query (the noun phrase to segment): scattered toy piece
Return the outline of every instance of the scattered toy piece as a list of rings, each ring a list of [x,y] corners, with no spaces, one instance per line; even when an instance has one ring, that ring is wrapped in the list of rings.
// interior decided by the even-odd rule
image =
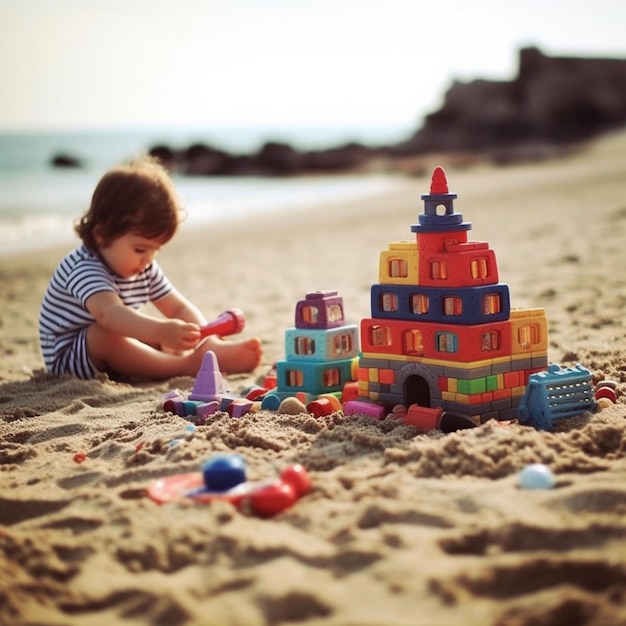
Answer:
[[[330,415],[337,410],[335,405],[326,397],[319,397],[318,399],[310,402],[306,405],[306,409],[308,413],[313,414],[317,418],[325,416]]]
[[[305,404],[296,397],[288,397],[281,401],[277,412],[291,415],[295,415],[303,413],[307,414],[307,408]]]
[[[552,489],[555,484],[555,478],[550,468],[544,464],[536,463],[526,466],[519,474],[519,487],[523,489],[535,490],[536,489]]]
[[[594,391],[591,385],[591,371],[579,364],[571,367],[563,368],[556,364],[551,364],[546,371],[537,372],[531,375],[518,408],[518,416],[522,424],[530,425],[541,430],[553,430],[554,420],[572,417],[587,411],[593,411],[596,407]]]
[[[216,334],[220,336],[225,336],[239,333],[245,328],[245,316],[241,310],[235,308],[223,312],[213,321],[200,328],[201,337],[205,337]]]
[[[406,414],[402,419],[408,424],[413,426],[423,433],[438,428],[443,411],[442,407],[435,407],[433,408],[421,406],[417,404],[413,404],[408,407]]]
[[[73,459],[75,463],[79,464],[84,462],[87,458],[87,456],[85,452],[81,451],[74,454]]]
[[[360,414],[368,416],[377,419],[384,419],[386,412],[383,406],[370,402],[366,401],[350,400],[344,404],[344,413],[346,416]]]
[[[220,399],[226,391],[225,384],[218,365],[217,357],[213,351],[207,351],[203,358],[202,364],[195,380],[194,385],[188,399],[209,402]]]
[[[476,422],[468,415],[463,413],[451,411],[444,411],[441,416],[438,427],[442,432],[447,433],[455,432],[459,430],[475,428],[477,427]]]
[[[171,476],[158,480],[150,484],[146,493],[151,499],[160,504],[187,499],[201,503],[207,503],[217,500],[231,502],[237,509],[249,504],[251,510],[259,516],[266,517],[276,514],[294,504],[298,498],[309,492],[312,487],[306,469],[300,464],[289,465],[282,470],[278,478],[256,482],[248,482],[245,478],[245,462],[239,454],[223,454],[208,460],[204,465],[201,472],[188,473]]]
[[[225,491],[243,482],[246,480],[245,463],[244,459],[240,455],[234,454],[225,454],[216,456],[209,460],[203,465],[202,470],[204,485],[208,491]]]
[[[604,398],[608,400],[614,404],[617,402],[617,396],[616,392],[615,387],[610,386],[605,384],[598,384],[595,389],[595,397],[596,401]]]

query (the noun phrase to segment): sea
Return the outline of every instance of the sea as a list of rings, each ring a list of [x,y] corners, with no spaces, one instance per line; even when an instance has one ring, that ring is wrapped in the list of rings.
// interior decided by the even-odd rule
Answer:
[[[213,129],[137,129],[57,132],[0,132],[0,255],[24,251],[36,251],[57,244],[77,243],[72,224],[88,207],[95,184],[108,168],[131,159],[159,144],[183,149],[195,143],[203,143],[236,154],[253,154],[267,141],[282,141],[302,150],[327,149],[354,140],[369,146],[387,145],[407,139],[413,130],[404,126],[391,124],[356,128],[337,126],[284,128],[274,127],[224,127]],[[298,177],[187,177],[174,174],[174,182],[188,214],[184,225],[216,222],[287,210],[305,211],[321,205],[384,193],[400,184],[396,176],[383,174],[304,176]],[[70,168],[53,167],[51,160],[60,153],[79,159],[82,167]]]

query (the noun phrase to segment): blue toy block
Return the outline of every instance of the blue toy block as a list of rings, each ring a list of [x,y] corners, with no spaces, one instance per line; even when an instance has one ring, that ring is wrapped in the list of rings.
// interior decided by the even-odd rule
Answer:
[[[546,371],[531,374],[524,394],[517,409],[517,415],[522,423],[543,430],[553,430],[554,420],[571,417],[580,414],[585,411],[594,411],[596,406],[594,389],[591,380],[591,371],[579,364],[572,367],[562,368],[557,364],[551,364]]]
[[[412,320],[465,325],[507,320],[510,314],[510,297],[508,285],[499,282],[499,284],[444,288],[438,287],[423,287],[415,285],[375,284],[371,286],[371,310],[373,318]]]
[[[183,402],[184,412],[185,410],[185,416],[197,416],[197,409],[198,405],[203,404],[201,401],[188,400]]]
[[[293,328],[285,330],[285,351],[287,360],[333,361],[353,358],[358,355],[359,347],[358,327],[354,325],[343,325],[337,328],[327,329],[309,329]]]
[[[277,381],[277,392],[290,392],[293,396],[296,392],[303,391],[315,395],[342,390],[345,383],[352,380],[352,373],[353,359],[348,359],[329,362],[317,362],[301,360],[281,360],[276,363]]]

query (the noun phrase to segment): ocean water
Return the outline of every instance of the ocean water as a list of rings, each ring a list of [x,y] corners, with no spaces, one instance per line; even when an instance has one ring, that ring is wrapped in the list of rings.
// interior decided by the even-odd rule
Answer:
[[[323,149],[354,140],[373,146],[400,141],[408,136],[411,130],[390,125],[373,128],[350,129],[338,127],[285,129],[255,128],[224,128],[210,132],[194,130],[162,130],[53,133],[0,133],[0,254],[43,248],[52,244],[71,244],[76,241],[72,227],[73,223],[88,207],[93,189],[106,169],[146,151],[155,144],[165,144],[175,148],[184,148],[198,141],[236,153],[252,153],[269,140],[285,141],[300,149]],[[371,175],[342,175],[286,178],[252,177],[174,177],[177,190],[185,205],[188,223],[204,223],[241,218],[248,215],[286,210],[309,210],[322,204],[384,193],[398,184],[397,178],[381,174]],[[80,158],[82,168],[55,168],[50,164],[53,157],[61,153]]]

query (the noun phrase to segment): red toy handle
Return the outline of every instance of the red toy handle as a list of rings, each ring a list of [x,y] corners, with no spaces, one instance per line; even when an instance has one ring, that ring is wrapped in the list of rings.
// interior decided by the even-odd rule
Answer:
[[[240,333],[243,329],[245,325],[245,317],[241,309],[230,309],[222,313],[213,321],[200,328],[202,338],[215,334],[223,336]]]

